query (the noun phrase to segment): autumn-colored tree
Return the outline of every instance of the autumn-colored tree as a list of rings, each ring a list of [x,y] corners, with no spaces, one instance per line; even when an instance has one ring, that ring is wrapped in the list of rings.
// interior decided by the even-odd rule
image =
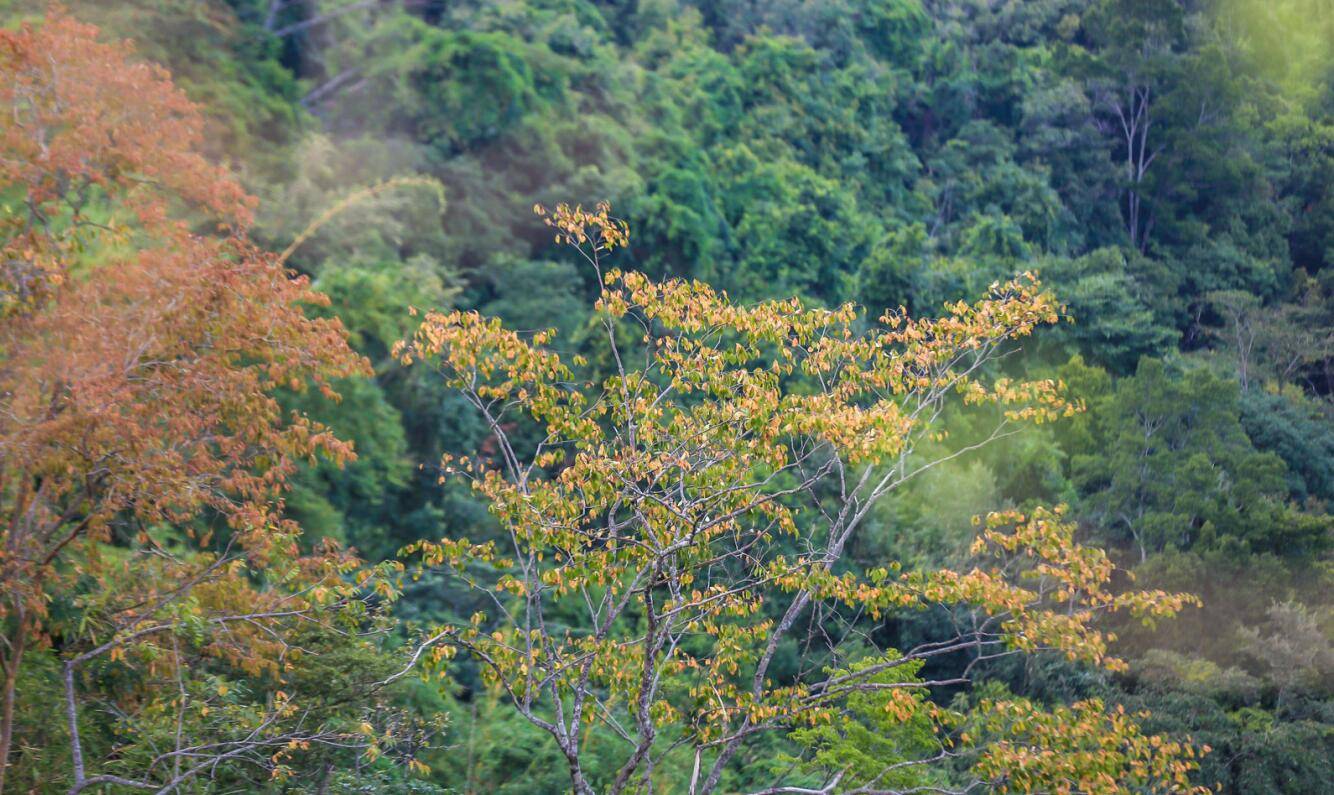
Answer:
[[[331,379],[365,371],[336,320],[311,318],[303,308],[323,298],[246,238],[255,202],[226,172],[197,153],[204,134],[202,117],[159,67],[136,62],[129,45],[99,41],[97,30],[55,10],[40,24],[0,32],[0,193],[6,205],[0,219],[0,656],[4,677],[0,746],[0,791],[14,756],[14,719],[25,655],[50,649],[59,655],[72,760],[67,783],[75,790],[111,781],[168,792],[220,759],[260,757],[270,763],[288,743],[319,741],[321,727],[291,728],[295,708],[280,697],[206,738],[189,736],[185,715],[208,715],[209,698],[187,690],[181,676],[188,661],[216,660],[254,674],[283,672],[292,628],[326,624],[333,610],[358,603],[347,576],[357,562],[333,548],[301,557],[295,527],[281,516],[281,495],[294,462],[323,454],[342,461],[353,452],[324,427],[281,409],[277,392],[314,385],[332,396]],[[142,667],[171,684],[169,696],[124,693],[125,703],[178,716],[173,742],[147,761],[143,773],[99,774],[87,765],[79,735],[79,668],[104,659]],[[64,605],[64,620],[51,613],[53,601]]]
[[[915,454],[919,441],[941,434],[937,419],[953,397],[997,415],[990,441],[1026,422],[1046,422],[1077,410],[1055,381],[1015,381],[997,375],[996,360],[1037,327],[1058,319],[1060,307],[1031,275],[993,286],[985,300],[949,305],[939,319],[911,319],[893,310],[864,332],[854,306],[812,310],[794,298],[743,307],[705,285],[604,268],[606,253],[627,244],[628,228],[600,207],[539,209],[557,237],[586,256],[603,285],[595,310],[605,329],[606,378],[581,377],[587,362],[558,355],[551,332],[522,335],[471,312],[431,313],[398,351],[402,362],[432,365],[485,418],[493,455],[444,461],[446,476],[464,476],[490,505],[501,541],[427,541],[410,546],[424,567],[451,570],[492,605],[466,625],[440,627],[421,641],[422,656],[442,670],[460,652],[479,662],[487,682],[560,747],[576,793],[650,791],[659,785],[700,794],[719,791],[730,762],[767,733],[788,732],[814,750],[797,779],[780,777],[766,792],[888,791],[945,785],[938,767],[963,764],[961,789],[1074,792],[1187,791],[1192,749],[1140,733],[1135,720],[1089,701],[1053,713],[1022,699],[992,700],[974,715],[942,708],[928,696],[941,688],[966,684],[974,665],[944,681],[918,677],[922,663],[964,654],[974,661],[1051,649],[1073,660],[1119,669],[1096,619],[1121,609],[1146,620],[1175,614],[1191,597],[1110,588],[1114,567],[1102,551],[1079,546],[1060,510],[990,515],[982,526],[972,569],[904,572],[891,563],[862,574],[847,568],[843,558],[876,502],[918,474],[943,462]],[[928,607],[955,611],[945,637],[902,651],[881,647],[853,622]],[[615,777],[591,781],[585,759],[590,724],[601,724],[621,743]],[[801,671],[780,674],[773,665],[782,647],[793,642],[825,644],[836,667],[818,667],[804,654]],[[856,757],[818,753],[855,735],[871,697],[877,752]],[[890,751],[896,726],[913,734]]]

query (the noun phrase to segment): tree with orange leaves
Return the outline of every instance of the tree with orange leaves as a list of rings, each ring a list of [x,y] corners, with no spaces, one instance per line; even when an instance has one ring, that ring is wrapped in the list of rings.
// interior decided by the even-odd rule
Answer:
[[[97,30],[56,11],[42,23],[0,33],[0,192],[6,204],[0,225],[0,658],[3,669],[3,714],[0,718],[0,792],[15,751],[14,722],[25,655],[53,651],[59,660],[72,766],[65,782],[73,792],[108,782],[169,792],[222,760],[255,761],[280,772],[283,754],[318,742],[347,739],[298,720],[297,707],[279,692],[264,708],[242,714],[222,710],[223,683],[207,694],[185,686],[189,665],[218,664],[278,682],[299,651],[292,634],[316,626],[349,634],[365,619],[361,585],[389,588],[367,572],[351,577],[359,562],[332,547],[302,556],[297,545],[298,528],[281,516],[283,487],[296,462],[320,455],[345,461],[353,450],[315,422],[283,411],[278,392],[314,386],[332,397],[331,380],[367,371],[365,362],[350,350],[338,321],[308,317],[305,307],[325,299],[246,238],[256,202],[221,168],[200,155],[203,119],[161,68],[136,62],[129,45],[99,41]],[[138,770],[96,771],[80,738],[81,670],[97,662],[143,669],[171,687],[123,693],[120,710],[176,715],[174,737]],[[186,718],[208,715],[206,736],[191,737]],[[78,613],[78,621],[60,620],[49,609],[54,602]]]
[[[471,404],[489,428],[494,456],[444,461],[446,474],[464,477],[489,504],[501,540],[479,543],[454,538],[411,545],[424,569],[443,569],[482,593],[491,608],[464,625],[438,627],[419,647],[441,672],[456,654],[475,660],[488,683],[526,719],[547,732],[567,762],[574,792],[724,791],[729,764],[772,733],[788,734],[811,751],[762,793],[1042,791],[1063,792],[1189,791],[1194,748],[1141,734],[1136,720],[1088,701],[1054,713],[1021,699],[992,699],[975,711],[947,710],[929,696],[967,684],[975,663],[1011,654],[1051,651],[1084,663],[1120,669],[1097,618],[1118,610],[1146,620],[1172,615],[1193,600],[1187,595],[1112,589],[1114,567],[1102,551],[1080,546],[1060,509],[992,515],[985,520],[968,570],[901,571],[895,563],[858,575],[842,563],[872,507],[901,484],[944,461],[915,454],[918,443],[940,433],[937,418],[953,398],[996,412],[993,440],[1023,423],[1044,423],[1078,410],[1055,381],[1014,381],[997,375],[993,362],[1039,326],[1059,319],[1060,307],[1031,275],[994,286],[982,301],[952,305],[937,319],[911,319],[893,310],[862,332],[856,308],[810,309],[794,299],[742,306],[703,284],[606,269],[606,252],[625,246],[629,230],[603,206],[539,208],[559,243],[575,247],[598,273],[607,376],[588,377],[583,360],[561,358],[548,331],[526,336],[470,312],[430,313],[398,352],[403,362],[430,365]],[[948,636],[904,651],[880,646],[856,622],[926,608],[956,611]],[[825,644],[838,666],[779,673],[774,663],[781,647],[796,642]],[[616,739],[619,769],[603,781],[589,777],[589,727],[596,723]],[[924,664],[961,655],[972,660],[960,676],[935,681],[917,675]],[[851,753],[858,735],[884,744],[873,753]]]

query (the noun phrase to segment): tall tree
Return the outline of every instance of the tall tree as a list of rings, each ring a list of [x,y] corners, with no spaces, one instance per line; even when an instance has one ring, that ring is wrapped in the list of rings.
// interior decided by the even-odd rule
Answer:
[[[1184,13],[1176,0],[1104,0],[1093,7],[1083,21],[1093,58],[1086,65],[1091,90],[1105,133],[1117,142],[1116,159],[1122,170],[1124,198],[1123,217],[1128,241],[1137,251],[1145,251],[1154,223],[1149,191],[1150,169],[1164,147],[1158,107],[1176,79],[1185,31]]]
[[[10,205],[0,222],[0,646],[4,677],[0,741],[0,791],[12,755],[14,715],[25,653],[52,645],[62,652],[75,789],[96,783],[80,752],[74,669],[94,658],[156,651],[184,621],[204,631],[206,656],[225,658],[258,670],[285,653],[279,627],[348,596],[340,578],[352,563],[336,550],[298,561],[295,526],[279,514],[284,481],[297,460],[318,455],[347,460],[353,451],[317,424],[281,410],[277,392],[313,384],[331,396],[330,379],[363,372],[365,363],[348,348],[338,320],[309,318],[304,308],[324,299],[245,237],[255,203],[226,172],[199,155],[204,121],[162,69],[136,62],[129,45],[99,41],[97,30],[56,11],[42,23],[0,32],[0,188]],[[71,627],[51,615],[49,606],[87,578],[106,587],[82,603],[88,612]],[[199,773],[198,757],[182,756],[178,745],[172,782]],[[280,587],[256,590],[253,583],[269,565]]]
[[[1002,785],[1035,792],[1064,779],[1081,790],[1184,789],[1190,764],[1184,746],[1141,737],[1134,722],[1091,703],[1054,715],[1022,700],[986,704],[977,720],[937,707],[926,694],[967,682],[972,666],[945,681],[917,677],[921,663],[956,654],[979,660],[1052,648],[1074,659],[1118,667],[1094,621],[1103,612],[1127,610],[1139,617],[1172,615],[1190,599],[1165,592],[1109,591],[1113,568],[1103,552],[1078,546],[1059,511],[992,514],[973,549],[974,569],[903,572],[890,565],[859,576],[840,565],[873,505],[903,483],[944,460],[913,455],[919,442],[939,432],[935,419],[956,391],[970,404],[995,406],[994,439],[1018,423],[1047,421],[1072,411],[1056,381],[1017,382],[989,375],[992,359],[1059,313],[1059,306],[1030,277],[999,285],[982,302],[951,305],[940,320],[912,320],[890,311],[877,330],[859,335],[855,308],[806,309],[796,299],[741,306],[699,282],[663,281],[603,268],[606,252],[626,245],[628,233],[603,204],[592,212],[560,205],[547,219],[559,241],[578,247],[604,284],[597,307],[612,373],[586,381],[551,348],[551,331],[525,337],[473,312],[431,313],[401,350],[403,361],[432,365],[483,417],[491,434],[482,454],[446,468],[461,473],[490,504],[500,541],[449,539],[412,545],[427,567],[442,567],[487,596],[492,612],[427,636],[420,649],[441,665],[460,649],[482,667],[485,679],[528,721],[550,734],[566,761],[576,793],[652,791],[655,768],[674,764],[693,794],[719,791],[731,760],[766,734],[846,722],[873,697],[873,712],[918,735],[902,751],[856,769],[815,760],[817,785],[801,790],[786,778],[764,792],[833,791],[843,782],[871,787],[884,780],[928,786],[953,756],[970,759],[966,787]],[[946,637],[899,652],[855,630],[857,617],[963,605]],[[596,722],[617,737],[617,770],[604,781],[591,777],[584,726]],[[779,648],[806,633],[806,643],[827,642],[835,665],[820,670],[813,655],[796,675],[777,672]],[[642,334],[642,347],[621,342],[628,328]]]

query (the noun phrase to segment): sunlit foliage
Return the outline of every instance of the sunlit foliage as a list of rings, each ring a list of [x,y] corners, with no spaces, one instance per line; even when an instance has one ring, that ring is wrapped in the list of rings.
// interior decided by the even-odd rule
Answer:
[[[900,670],[911,678],[924,660],[953,653],[985,658],[1045,650],[1114,669],[1123,667],[1094,623],[1100,614],[1124,610],[1142,619],[1173,615],[1192,600],[1189,596],[1108,589],[1114,568],[1104,553],[1075,544],[1072,527],[1058,512],[994,513],[974,547],[977,563],[967,570],[898,571],[897,564],[857,575],[839,565],[871,506],[908,479],[937,463],[910,455],[918,441],[940,431],[935,419],[951,399],[996,409],[995,437],[1017,423],[1046,423],[1076,411],[1056,381],[1018,381],[992,376],[988,362],[1059,314],[1059,307],[1031,276],[997,285],[977,304],[956,303],[937,319],[917,320],[891,312],[870,332],[858,333],[855,308],[809,309],[796,300],[740,305],[699,282],[661,281],[606,267],[606,256],[628,243],[628,230],[602,205],[592,212],[563,205],[537,212],[596,269],[604,285],[597,307],[615,372],[589,382],[556,352],[552,332],[522,335],[471,312],[430,313],[399,351],[403,362],[433,366],[486,420],[492,454],[444,462],[486,500],[500,529],[500,542],[423,541],[407,548],[428,568],[443,567],[490,596],[493,607],[466,624],[439,628],[423,643],[439,666],[461,651],[482,664],[484,680],[558,744],[578,793],[644,786],[673,753],[692,755],[690,790],[715,792],[730,758],[766,732],[841,722],[846,701],[890,687],[884,708],[895,726],[914,723],[925,733],[895,766],[926,766],[953,755],[955,716],[917,693],[968,679],[884,681],[880,674]],[[1127,719],[1088,724],[1089,737],[1063,747],[1044,738],[1043,727],[1063,720],[1024,702],[1007,702],[1019,732],[1032,731],[1044,761],[1022,776],[1009,773],[1010,744],[986,749],[972,772],[979,780],[1034,791],[1073,782],[1140,780],[1170,789],[1187,786],[1184,746],[1141,739]],[[961,604],[973,608],[971,623],[951,638],[901,652],[867,646],[854,667],[775,681],[770,670],[778,645],[813,616],[870,616]],[[590,782],[581,751],[585,724],[603,724],[623,741],[615,780]],[[536,447],[519,440],[514,428],[529,419],[539,424]],[[1116,756],[1076,753],[1085,741],[1116,749]],[[627,327],[643,334],[637,345],[623,346],[616,330]]]

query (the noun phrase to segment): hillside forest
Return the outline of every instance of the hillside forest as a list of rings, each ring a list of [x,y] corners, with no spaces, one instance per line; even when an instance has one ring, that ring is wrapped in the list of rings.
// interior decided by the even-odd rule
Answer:
[[[807,793],[1319,793],[1334,788],[1334,5],[1328,0],[118,0],[0,1],[0,793]]]

